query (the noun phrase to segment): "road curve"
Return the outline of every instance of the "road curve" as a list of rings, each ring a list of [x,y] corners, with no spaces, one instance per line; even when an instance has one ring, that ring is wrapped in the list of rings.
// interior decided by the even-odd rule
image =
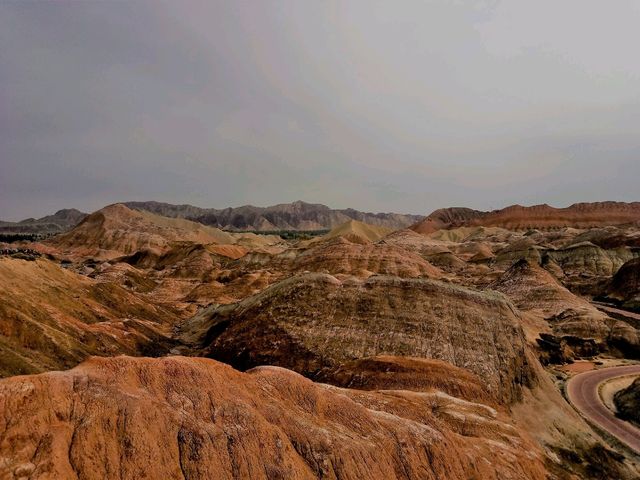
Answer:
[[[629,366],[613,367],[585,372],[572,377],[567,383],[566,390],[569,401],[583,416],[605,431],[612,435],[635,451],[640,454],[640,430],[631,424],[618,418],[605,406],[600,397],[598,390],[599,383],[621,376],[640,374],[640,365],[631,365]]]

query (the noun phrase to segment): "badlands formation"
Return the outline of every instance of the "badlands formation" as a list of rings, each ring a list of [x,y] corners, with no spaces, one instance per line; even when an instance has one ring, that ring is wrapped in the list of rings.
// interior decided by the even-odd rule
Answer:
[[[5,244],[0,247],[0,468],[0,478],[95,479],[325,478],[342,479],[640,479],[638,456],[579,415],[563,396],[566,379],[575,368],[637,361],[640,357],[640,204],[608,202],[557,209],[545,205],[484,212],[463,208],[442,209],[423,217],[330,210],[301,202],[269,208],[243,207],[234,212],[148,202],[111,205],[89,215],[77,215],[77,225],[49,238]],[[638,404],[637,382],[615,397],[621,409]],[[254,233],[269,230],[331,230],[312,237]]]

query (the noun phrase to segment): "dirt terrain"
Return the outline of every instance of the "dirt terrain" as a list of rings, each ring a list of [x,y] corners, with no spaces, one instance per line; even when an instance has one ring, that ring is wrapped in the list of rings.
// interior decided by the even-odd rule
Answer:
[[[459,208],[437,210],[412,227],[393,231],[386,222],[365,223],[355,214],[323,235],[303,239],[225,231],[193,220],[199,211],[161,206],[110,205],[84,218],[75,228],[42,241],[0,245],[0,376],[0,407],[5,413],[0,424],[0,477],[7,478],[505,478],[638,478],[637,459],[601,438],[562,396],[561,385],[581,364],[593,369],[609,359],[640,359],[639,325],[632,310],[637,299],[637,261],[640,257],[639,205],[606,202],[556,209],[547,206],[513,207],[488,213]]]

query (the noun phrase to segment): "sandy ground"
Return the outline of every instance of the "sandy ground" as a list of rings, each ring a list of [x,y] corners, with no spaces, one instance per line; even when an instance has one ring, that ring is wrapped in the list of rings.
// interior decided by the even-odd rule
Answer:
[[[563,365],[560,369],[565,372],[571,374],[576,374],[584,372],[593,370],[596,366],[593,361],[576,361],[575,363]]]

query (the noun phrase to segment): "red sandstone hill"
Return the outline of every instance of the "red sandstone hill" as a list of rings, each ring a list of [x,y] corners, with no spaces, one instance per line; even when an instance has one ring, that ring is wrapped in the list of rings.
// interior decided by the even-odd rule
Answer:
[[[470,402],[436,391],[387,390],[370,392],[344,389],[315,383],[291,371],[275,367],[262,367],[243,373],[210,359],[175,357],[158,359],[121,357],[113,358],[93,358],[70,371],[10,378],[0,381],[0,452],[0,478],[103,479],[307,479],[322,478],[345,479],[515,479],[540,480],[549,478],[542,451],[502,413],[484,404]]]
[[[579,228],[588,228],[615,225],[622,225],[640,222],[640,202],[629,203],[608,201],[607,202],[577,203],[565,208],[557,208],[544,204],[527,207],[519,205],[515,205],[489,212],[484,212],[458,207],[437,210],[411,227],[416,232],[426,234],[442,229],[447,229],[465,226],[477,226],[498,227],[514,230],[543,229],[568,227]]]

